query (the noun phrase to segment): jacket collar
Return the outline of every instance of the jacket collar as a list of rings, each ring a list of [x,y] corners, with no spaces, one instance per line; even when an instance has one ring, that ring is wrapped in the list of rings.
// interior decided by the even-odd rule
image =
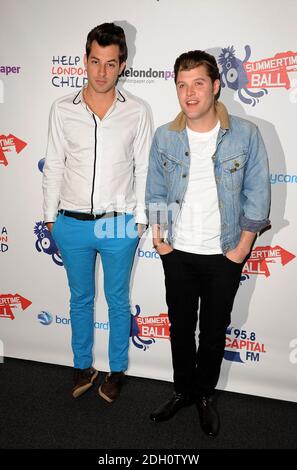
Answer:
[[[228,112],[226,108],[223,103],[219,102],[216,102],[216,109],[220,123],[220,127],[223,129],[229,129],[230,125]],[[186,116],[182,110],[177,116],[171,123],[169,127],[169,130],[179,132],[183,131],[186,127]]]

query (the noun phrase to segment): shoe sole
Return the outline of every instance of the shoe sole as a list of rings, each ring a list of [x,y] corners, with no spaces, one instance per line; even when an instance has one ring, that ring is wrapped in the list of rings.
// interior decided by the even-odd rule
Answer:
[[[98,375],[98,371],[96,371],[93,375],[91,379],[91,382],[75,390],[74,391],[72,394],[74,398],[77,398],[83,394],[92,387],[94,381]]]
[[[106,401],[109,403],[111,403],[115,400],[113,399],[112,399],[103,393],[101,389],[102,386],[100,386],[98,392],[101,397]]]

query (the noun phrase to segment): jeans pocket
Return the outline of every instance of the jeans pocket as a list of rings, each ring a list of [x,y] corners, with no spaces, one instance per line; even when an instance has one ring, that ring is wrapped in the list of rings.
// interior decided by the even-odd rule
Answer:
[[[233,268],[233,269],[237,271],[237,270],[241,271],[243,268],[245,262],[244,261],[239,263],[235,262],[230,259],[225,255],[222,256],[225,258],[227,264]]]
[[[161,260],[163,261],[169,259],[167,258],[171,258],[171,256],[174,252],[174,250],[171,251],[171,252],[164,254],[163,255],[159,254]]]

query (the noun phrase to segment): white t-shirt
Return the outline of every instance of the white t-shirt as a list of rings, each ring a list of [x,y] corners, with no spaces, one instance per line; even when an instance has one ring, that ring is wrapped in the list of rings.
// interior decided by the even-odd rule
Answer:
[[[211,131],[200,133],[187,128],[190,150],[191,159],[188,185],[182,207],[176,224],[176,228],[173,243],[173,247],[180,250],[192,253],[201,254],[218,254],[222,253],[220,242],[221,225],[217,191],[212,158],[215,152],[217,138],[220,126],[218,121],[216,126]]]

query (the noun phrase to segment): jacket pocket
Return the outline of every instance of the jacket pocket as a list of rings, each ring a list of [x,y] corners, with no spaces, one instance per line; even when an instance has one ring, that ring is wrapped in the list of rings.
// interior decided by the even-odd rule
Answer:
[[[237,191],[241,188],[243,180],[245,165],[247,161],[247,155],[244,153],[242,153],[237,155],[229,157],[229,158],[222,161],[223,175],[223,179],[224,185],[228,191]]]
[[[161,166],[163,167],[164,171],[169,173],[175,170],[178,164],[179,166],[181,163],[177,158],[171,155],[164,152],[161,152],[160,159]]]

